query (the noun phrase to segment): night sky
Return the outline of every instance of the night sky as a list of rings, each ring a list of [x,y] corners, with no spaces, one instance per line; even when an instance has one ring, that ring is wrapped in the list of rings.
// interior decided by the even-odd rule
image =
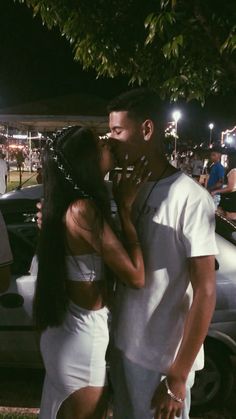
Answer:
[[[26,6],[12,0],[0,0],[0,7],[1,22],[0,27],[0,55],[1,59],[0,70],[0,108],[57,96],[77,92],[93,94],[108,99],[129,88],[127,78],[122,78],[110,80],[104,78],[97,79],[94,71],[83,71],[81,65],[73,60],[73,52],[70,45],[60,34],[57,30],[50,31],[43,26],[39,17],[33,19],[32,12]],[[185,138],[193,138],[197,143],[209,138],[208,122],[214,122],[213,139],[219,139],[221,130],[232,127],[236,124],[236,91],[223,96],[208,98],[204,107],[195,102],[172,104],[160,101],[160,115],[162,122],[170,120],[173,109],[178,108],[182,113],[182,118],[179,124],[179,134]]]

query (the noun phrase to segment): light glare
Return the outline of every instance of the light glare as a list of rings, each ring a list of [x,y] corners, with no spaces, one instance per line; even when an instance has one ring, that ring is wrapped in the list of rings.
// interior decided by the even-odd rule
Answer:
[[[181,117],[181,112],[179,110],[175,110],[177,111],[174,111],[172,115],[175,122],[179,122],[178,121]]]

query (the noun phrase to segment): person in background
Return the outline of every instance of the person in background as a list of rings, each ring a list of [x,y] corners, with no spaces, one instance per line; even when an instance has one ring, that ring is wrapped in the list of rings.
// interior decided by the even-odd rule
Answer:
[[[203,170],[203,162],[199,157],[197,153],[194,153],[193,157],[190,164],[192,177],[194,179],[197,181],[199,181],[201,175]]]
[[[37,170],[36,180],[38,184],[42,184],[43,183],[42,168],[43,167],[38,167]]]
[[[227,218],[232,220],[236,220],[236,152],[228,155],[228,163],[227,184],[225,187],[217,189],[211,192],[212,196],[219,193],[221,197],[219,205],[219,212],[223,213]]]
[[[220,161],[221,161],[221,154],[218,148],[213,148],[211,151],[210,156],[210,160],[211,164],[210,168],[210,172],[207,184],[207,189],[211,194],[214,190],[218,190],[222,188],[224,181],[224,177],[225,171],[223,166]],[[213,197],[215,208],[216,210],[218,206],[220,201],[220,197],[219,193],[215,193]]]
[[[11,249],[10,247],[8,235],[6,226],[1,211],[0,213],[0,293],[2,293],[6,291],[9,287],[10,283],[10,265],[12,264],[13,260]]]
[[[7,179],[8,169],[6,161],[4,159],[5,155],[0,151],[0,196],[6,192],[7,186]]]
[[[221,163],[221,154],[219,150],[220,149],[215,148],[211,150],[210,157],[211,164],[210,168],[210,172],[208,181],[207,186],[208,191],[212,192],[213,191],[217,189],[221,189],[223,185],[224,181],[224,177],[225,171],[224,167]]]

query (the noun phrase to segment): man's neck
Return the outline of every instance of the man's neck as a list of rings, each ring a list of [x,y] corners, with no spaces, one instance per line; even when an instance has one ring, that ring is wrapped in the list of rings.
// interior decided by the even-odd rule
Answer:
[[[178,172],[179,172],[179,170],[172,166],[168,161],[165,156],[161,156],[157,153],[153,153],[146,156],[149,162],[148,166],[148,170],[152,172],[151,177],[150,175],[149,181],[154,181],[168,177]]]

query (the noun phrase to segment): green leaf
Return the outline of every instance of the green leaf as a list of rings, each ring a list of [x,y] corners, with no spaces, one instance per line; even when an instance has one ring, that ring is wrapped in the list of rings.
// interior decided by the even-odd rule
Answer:
[[[222,91],[234,90],[236,86],[235,53],[236,45],[235,0],[227,0],[223,7],[219,7],[218,3],[197,1],[198,11],[192,6],[192,2],[172,0],[160,0],[160,2],[143,2],[140,8],[136,0],[93,0],[92,4],[87,0],[18,0],[22,7],[30,7],[33,15],[40,15],[43,22],[49,28],[57,27],[68,41],[68,46],[72,47],[75,59],[80,61],[84,68],[93,68],[98,76],[104,76],[115,77],[119,75],[126,75],[132,83],[145,84],[150,86],[154,89],[163,97],[167,97],[171,100],[182,98],[189,100],[196,99],[203,102],[205,96]]]

